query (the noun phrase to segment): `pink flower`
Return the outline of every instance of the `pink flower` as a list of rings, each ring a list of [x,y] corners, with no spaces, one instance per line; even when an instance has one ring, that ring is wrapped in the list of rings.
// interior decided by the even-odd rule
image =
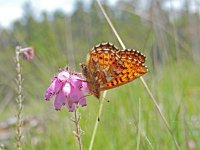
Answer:
[[[27,61],[33,60],[33,59],[35,55],[34,48],[30,47],[26,47],[28,48],[24,48],[20,50],[22,52],[23,56],[24,59],[29,60]]]
[[[74,110],[78,104],[82,106],[82,107],[87,105],[86,102],[86,97],[85,99],[84,93],[88,93],[89,91],[87,85],[87,84],[81,76],[75,73],[69,72],[68,69],[64,69],[64,70],[58,73],[54,78],[50,85],[47,89],[45,95],[45,100],[49,101],[51,97],[55,95],[54,106],[56,110],[60,110],[61,106],[66,105],[66,106],[70,112],[74,111]]]

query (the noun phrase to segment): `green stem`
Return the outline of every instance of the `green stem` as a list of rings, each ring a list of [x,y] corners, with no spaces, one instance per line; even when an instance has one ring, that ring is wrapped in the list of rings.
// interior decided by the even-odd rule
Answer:
[[[139,150],[140,142],[141,128],[141,101],[139,98],[139,111],[138,109],[139,113],[139,114],[138,118],[139,116],[138,121],[138,129],[137,142],[137,150]]]
[[[78,142],[79,148],[79,150],[82,150],[82,146],[81,133],[81,129],[79,125],[79,118],[77,109],[79,108],[76,108],[74,112],[74,121],[76,130],[75,135],[76,138]]]

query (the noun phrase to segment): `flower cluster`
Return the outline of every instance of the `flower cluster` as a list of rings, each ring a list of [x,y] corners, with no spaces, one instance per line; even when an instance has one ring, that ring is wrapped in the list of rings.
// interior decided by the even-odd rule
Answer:
[[[50,85],[46,91],[45,96],[45,100],[49,101],[51,97],[55,95],[54,106],[56,110],[60,110],[61,106],[66,105],[66,106],[70,112],[74,111],[74,110],[78,104],[82,106],[82,107],[87,105],[86,103],[86,99],[84,95],[84,93],[88,93],[89,91],[86,83],[83,78],[76,73],[69,72],[67,68],[63,70],[56,75]]]
[[[19,51],[23,53],[23,57],[24,59],[30,61],[31,59],[32,61],[35,55],[34,48],[30,47],[26,47],[28,48],[24,48]]]

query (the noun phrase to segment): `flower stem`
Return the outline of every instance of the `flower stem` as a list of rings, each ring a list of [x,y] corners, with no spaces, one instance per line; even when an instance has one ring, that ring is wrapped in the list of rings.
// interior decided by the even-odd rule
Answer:
[[[140,77],[140,79],[142,82],[147,92],[151,98],[151,99],[155,106],[165,125],[168,131],[172,137],[177,149],[180,149],[180,147],[177,141],[175,136],[172,131],[172,130],[169,125],[169,124],[166,119],[161,110],[155,98],[150,90],[148,86],[143,78],[144,77]],[[117,38],[123,49],[127,49],[126,48],[119,35],[113,25],[110,19],[104,9],[99,0],[97,0],[97,2],[103,14],[112,30]]]
[[[82,140],[81,139],[82,133],[81,129],[79,125],[79,121],[80,119],[78,114],[78,110],[77,109],[79,108],[75,109],[74,114],[74,118],[75,128],[76,130],[74,134],[78,142],[79,148],[79,150],[82,150]]]
[[[16,138],[17,146],[17,150],[22,150],[22,143],[21,145],[22,141],[21,142],[22,138],[22,129],[23,123],[22,116],[23,118],[22,113],[23,108],[22,101],[23,103],[22,90],[22,82],[21,67],[19,59],[20,51],[20,47],[16,47],[15,54],[16,52],[15,57],[16,65],[17,79],[16,77],[17,86],[17,96],[16,101],[18,106],[17,113],[16,118],[17,116],[16,129]]]

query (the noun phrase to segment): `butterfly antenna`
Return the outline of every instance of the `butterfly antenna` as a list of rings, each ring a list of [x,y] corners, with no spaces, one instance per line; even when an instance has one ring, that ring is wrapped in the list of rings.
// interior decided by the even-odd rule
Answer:
[[[77,79],[78,81],[87,82],[89,82],[83,79]]]
[[[101,98],[103,99],[109,103],[110,101],[110,100],[104,97]]]
[[[85,95],[79,98],[79,100],[85,97],[91,96],[93,94],[88,94],[86,95]]]
[[[86,94],[88,95],[84,95],[84,96],[79,98],[79,100],[82,98],[87,97],[93,95],[91,94]],[[104,101],[110,102],[110,100],[109,100],[104,97],[102,97],[101,100],[106,100]],[[98,122],[100,122],[100,114],[98,112]],[[98,99],[99,103],[99,110],[100,108],[100,103],[101,103],[100,99]]]

